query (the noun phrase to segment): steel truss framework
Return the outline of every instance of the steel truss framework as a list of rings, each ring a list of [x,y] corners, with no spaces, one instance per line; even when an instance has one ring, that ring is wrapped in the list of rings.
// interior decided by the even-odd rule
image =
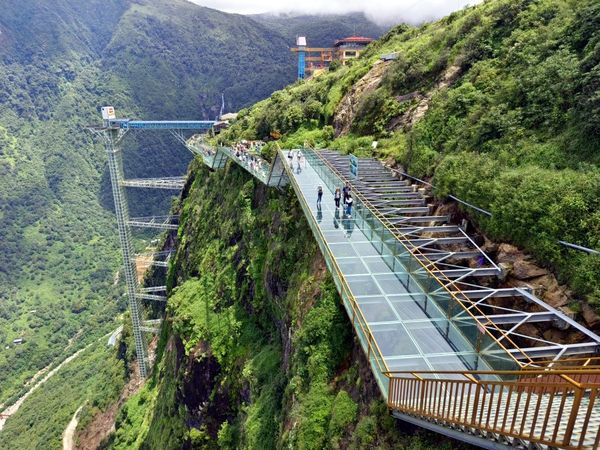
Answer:
[[[393,232],[394,237],[387,242],[391,246],[397,245],[409,250],[415,258],[414,262],[407,262],[415,274],[422,275],[422,283],[429,296],[445,307],[448,317],[466,329],[474,326],[494,339],[489,345],[478,350],[493,357],[498,351],[498,344],[522,366],[535,366],[537,362],[556,361],[578,355],[594,355],[600,351],[600,338],[571,318],[537,298],[527,287],[515,288],[495,288],[487,286],[496,283],[491,277],[502,275],[502,271],[462,228],[448,224],[449,217],[442,215],[434,215],[425,188],[406,179],[400,179],[375,159],[359,159],[358,179],[351,175],[349,158],[333,151],[323,150],[316,153],[341,179],[350,184],[352,190],[366,206],[375,213],[383,225]],[[529,324],[542,322],[552,323],[575,334],[574,343],[566,344],[533,333]],[[520,305],[516,309],[506,305]],[[486,279],[486,284],[477,281]],[[448,301],[449,292],[453,301]]]
[[[494,279],[503,272],[460,227],[449,224],[448,216],[432,212],[425,189],[408,181],[396,178],[375,159],[359,160],[357,179],[350,178],[348,158],[333,152],[305,149],[318,164],[343,182],[349,182],[362,210],[355,218],[367,238],[380,239],[380,252],[392,273],[398,258],[405,274],[418,284],[416,291],[408,294],[427,297],[450,319],[445,321],[474,343],[474,351],[483,356],[492,370],[468,370],[453,371],[413,369],[401,372],[386,369],[385,359],[353,295],[337,265],[329,265],[343,300],[352,307],[352,322],[379,383],[381,374],[388,378],[388,386],[381,389],[396,416],[442,433],[468,440],[465,436],[474,436],[473,442],[488,448],[500,448],[507,444],[531,448],[597,448],[600,441],[598,402],[600,388],[594,378],[600,369],[596,359],[589,357],[599,352],[600,338],[539,299],[526,288],[495,288]],[[280,149],[269,170],[259,170],[228,147],[212,148],[201,139],[186,140],[182,130],[201,129],[204,125],[187,122],[178,128],[175,123],[117,121],[104,128],[93,130],[105,139],[128,283],[128,291],[137,345],[144,344],[142,332],[157,332],[161,321],[142,321],[139,300],[167,301],[165,286],[139,288],[135,280],[129,232],[129,226],[176,229],[175,216],[129,218],[124,193],[119,151],[115,147],[127,129],[167,129],[210,168],[221,168],[229,158],[268,186],[282,186],[291,180],[312,227],[312,213]],[[545,322],[567,329],[576,336],[574,344],[561,344],[546,335],[533,333],[528,325]],[[148,258],[159,264],[168,263],[169,254],[148,254]],[[317,238],[320,248],[332,259],[331,249]],[[510,367],[499,367],[493,363],[495,356],[502,363],[510,362]],[[147,361],[145,344],[137,356],[143,355],[144,369]],[[547,429],[554,429],[554,435],[548,437]],[[370,325],[388,325],[373,320]],[[586,355],[583,360],[572,359],[578,355]],[[461,359],[460,351],[454,348],[455,355]],[[578,446],[570,447],[570,442],[579,442]],[[586,416],[580,421],[579,411]],[[439,322],[431,317],[431,324]]]
[[[143,320],[142,300],[151,301],[166,302],[166,286],[140,287],[136,275],[136,258],[149,265],[168,268],[170,252],[159,252],[134,255],[131,236],[131,228],[147,228],[161,230],[178,230],[178,216],[129,217],[129,212],[125,188],[142,188],[180,190],[184,187],[185,177],[124,179],[122,153],[120,145],[128,130],[169,130],[180,142],[184,130],[207,131],[211,129],[214,122],[206,121],[142,121],[116,120],[106,122],[101,126],[89,126],[89,130],[103,140],[107,154],[116,216],[124,265],[124,270],[128,300],[131,314],[137,358],[141,377],[147,377],[149,369],[148,352],[144,332],[157,333],[160,322]]]
[[[521,292],[519,288],[496,290],[499,298],[491,306],[504,306],[508,296],[514,302],[522,295],[532,297],[532,305],[518,305],[512,312],[484,313],[478,304],[465,314],[460,294],[449,290],[453,279],[443,279],[428,268],[429,260],[419,253],[418,244],[412,246],[401,240],[404,234],[394,231],[384,217],[357,189],[353,189],[354,205],[352,212],[333,207],[334,190],[348,181],[323,155],[311,149],[301,149],[310,164],[305,169],[296,171],[291,160],[287,167],[288,175],[319,246],[376,380],[394,416],[446,435],[490,449],[513,448],[547,450],[554,448],[596,450],[600,445],[600,358],[593,357],[600,338],[583,330],[571,332],[587,348],[568,347],[559,358],[553,345],[546,345],[538,339],[548,335],[528,332],[497,338],[483,325],[493,316],[496,327],[508,329],[524,319],[530,324],[549,320],[557,314],[538,305],[539,300],[528,291]],[[473,303],[483,299],[495,284],[492,277],[466,277],[459,282],[476,285],[467,292]],[[503,346],[503,339],[519,340],[533,347],[528,354],[534,361],[517,358],[527,346]],[[322,186],[324,203],[314,202],[318,186]],[[290,152],[281,151],[284,161]],[[447,284],[446,293],[437,290]],[[585,351],[585,358],[576,356]],[[550,360],[543,361],[545,352]]]
[[[179,191],[183,189],[185,182],[185,177],[166,177],[164,178],[153,178],[135,179],[131,179],[123,180],[121,184],[125,187],[136,188],[147,188],[171,190],[175,190]]]
[[[167,302],[166,286],[140,288],[136,276],[136,257],[142,262],[159,267],[168,267],[170,252],[148,253],[134,256],[131,238],[131,228],[147,228],[161,230],[174,231],[178,229],[178,216],[166,216],[129,217],[125,188],[142,188],[180,190],[185,186],[185,177],[125,179],[122,166],[122,154],[119,144],[129,130],[160,130],[167,131],[193,154],[201,158],[210,169],[222,169],[230,158],[264,184],[274,187],[281,187],[287,183],[287,175],[278,157],[270,164],[258,155],[253,155],[252,164],[249,158],[243,159],[237,157],[233,149],[228,147],[220,147],[214,148],[206,144],[201,133],[188,140],[185,132],[210,132],[215,122],[209,121],[134,121],[125,119],[106,120],[103,126],[91,126],[87,128],[103,140],[108,155],[114,201],[125,269],[125,277],[141,377],[147,377],[149,368],[147,346],[142,332],[156,332],[156,327],[144,325],[141,300]]]
[[[168,251],[162,251],[160,252],[148,252],[144,253],[136,254],[136,259],[141,262],[149,266],[164,267],[168,267],[172,252]]]

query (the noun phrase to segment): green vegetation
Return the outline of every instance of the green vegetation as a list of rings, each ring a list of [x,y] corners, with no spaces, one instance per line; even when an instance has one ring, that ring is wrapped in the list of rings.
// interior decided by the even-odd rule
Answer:
[[[407,448],[417,442],[426,442],[414,448],[432,448],[428,434],[416,439],[400,432],[382,401],[371,401],[378,391],[364,360],[360,363],[367,378],[357,370],[356,357],[362,353],[353,339],[352,328],[293,193],[267,190],[232,163],[223,171],[212,173],[198,161],[191,166],[193,183],[180,211],[182,224],[176,258],[170,272],[169,283],[172,288],[167,311],[168,326],[161,338],[158,361],[153,377],[140,394],[126,403],[118,418],[117,429],[106,448],[152,448],[175,449],[187,446],[200,449],[223,448],[289,448],[310,449],[376,446],[382,449]],[[372,394],[365,396],[365,386]]]
[[[247,109],[220,139],[227,141],[282,135],[282,146],[312,145],[385,158],[433,181],[440,198],[451,193],[492,211],[492,219],[475,218],[489,236],[525,247],[592,304],[600,305],[600,258],[561,249],[558,238],[600,248],[599,97],[600,7],[592,0],[492,0],[418,28],[397,26],[348,67],[335,67],[315,81],[294,84]],[[119,309],[117,288],[110,285],[117,263],[101,149],[87,138],[67,131],[94,119],[94,108],[107,102],[134,116],[213,117],[222,90],[234,107],[245,106],[293,76],[293,58],[280,52],[288,39],[254,21],[202,9],[185,2],[144,1],[129,4],[92,2],[109,26],[102,29],[89,17],[78,23],[80,40],[58,27],[55,41],[41,42],[21,25],[2,48],[0,95],[0,169],[8,182],[0,189],[0,239],[9,243],[0,261],[0,336],[6,343],[25,333],[27,344],[0,351],[0,400],[14,395],[26,377],[51,360],[80,329],[87,340],[108,327]],[[125,404],[106,448],[284,448],[449,448],[454,444],[426,434],[411,436],[401,430],[382,403],[334,287],[293,194],[265,189],[234,165],[214,174],[195,161],[191,168],[192,185],[180,207],[181,223],[177,255],[169,273],[170,299],[153,375],[142,391]],[[38,444],[24,441],[31,433],[53,443],[76,408],[87,399],[93,408],[104,409],[124,380],[122,362],[73,372],[45,398],[40,390],[6,428],[6,435],[27,448]],[[182,173],[185,163],[165,164],[166,140],[136,136],[133,153],[154,169],[152,175]],[[27,425],[48,417],[45,407],[60,410],[54,425],[27,433]],[[90,352],[89,368],[113,357],[105,351]],[[372,88],[356,92],[352,89],[365,76],[373,76]],[[376,66],[382,53],[397,52],[397,60]],[[61,0],[54,6],[68,17],[72,2]],[[26,17],[13,12],[7,16],[17,28]],[[22,54],[11,53],[19,40],[28,40]],[[127,163],[129,175],[140,174],[140,165]],[[138,196],[136,203],[146,206],[154,200]]]
[[[281,135],[281,146],[314,145],[362,155],[375,155],[403,166],[417,176],[432,178],[440,198],[452,193],[493,211],[492,219],[477,218],[478,224],[493,238],[511,241],[524,247],[558,272],[580,296],[599,302],[600,259],[562,250],[555,241],[563,239],[598,248],[599,173],[598,168],[598,49],[600,8],[592,1],[496,0],[452,14],[443,20],[417,28],[397,26],[348,67],[336,67],[314,81],[293,84],[240,113],[237,121],[217,139],[227,142]],[[182,224],[176,261],[170,272],[169,330],[162,336],[162,357],[147,391],[123,410],[111,447],[156,448],[332,448],[451,448],[454,444],[426,434],[409,436],[389,414],[356,343],[337,294],[292,193],[264,189],[231,163],[225,172],[211,173],[196,162],[191,169],[193,184],[181,207]],[[378,64],[380,54],[398,52],[396,61]],[[371,88],[362,90],[358,80],[371,76]],[[266,145],[264,155],[272,156],[274,144]]]
[[[13,402],[24,389],[25,383],[41,368],[61,360],[115,327],[115,318],[126,308],[117,272],[120,262],[103,147],[84,128],[87,124],[99,122],[99,106],[114,104],[120,117],[158,118],[214,118],[220,108],[220,94],[224,91],[228,108],[234,109],[251,104],[294,79],[293,54],[280,50],[287,45],[286,38],[249,18],[203,8],[185,1],[149,0],[136,1],[10,0],[3,3],[0,24],[0,177],[0,243],[0,403]],[[126,137],[125,171],[128,177],[183,175],[191,158],[188,152],[168,135],[139,134]],[[130,196],[133,215],[164,213],[172,198],[132,189]],[[33,415],[34,406],[14,420],[24,426],[42,417]],[[274,63],[276,70],[263,71],[259,68]],[[24,338],[24,345],[12,345],[15,338]],[[27,403],[40,402],[41,397],[32,397]]]
[[[124,383],[125,368],[122,360],[117,358],[117,349],[107,346],[104,338],[86,349],[76,358],[68,363],[43,385],[35,391],[19,410],[6,424],[0,435],[0,449],[49,448],[62,448],[62,433],[78,408],[83,405],[78,417],[83,425],[98,411],[103,411],[118,398]]]
[[[369,47],[361,59],[309,82],[296,84],[273,94],[271,98],[241,112],[238,122],[223,136],[226,140],[262,138],[275,130],[283,134],[282,145],[293,146],[305,143],[319,147],[328,146],[363,155],[373,154],[371,141],[379,141],[375,155],[400,164],[415,176],[431,178],[441,199],[450,193],[492,212],[492,218],[473,217],[490,238],[512,242],[532,253],[541,263],[554,269],[561,281],[568,283],[576,295],[600,309],[600,258],[566,249],[558,244],[558,239],[600,249],[600,169],[600,128],[598,120],[600,109],[600,8],[595,1],[497,0],[455,13],[439,21],[413,29],[401,24]],[[372,69],[373,88],[342,102],[352,86]],[[397,60],[375,68],[381,54],[397,52]]]

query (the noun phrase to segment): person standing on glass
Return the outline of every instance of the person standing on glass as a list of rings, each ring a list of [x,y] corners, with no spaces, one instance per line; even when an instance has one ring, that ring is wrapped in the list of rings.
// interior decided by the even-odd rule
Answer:
[[[337,210],[340,206],[341,193],[340,188],[336,188],[334,195],[335,206]]]
[[[317,195],[317,205],[320,209],[323,193],[323,191],[322,186],[318,186]]]
[[[346,203],[346,201],[350,195],[351,190],[349,182],[348,184],[347,182],[343,188],[343,195],[344,203]]]
[[[350,194],[348,194],[348,196],[345,201],[346,207],[346,213],[349,217],[351,215],[352,211],[353,200]]]

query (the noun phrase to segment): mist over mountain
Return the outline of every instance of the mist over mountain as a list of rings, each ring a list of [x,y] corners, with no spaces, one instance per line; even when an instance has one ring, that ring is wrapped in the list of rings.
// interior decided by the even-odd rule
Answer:
[[[296,36],[306,36],[308,45],[314,47],[330,47],[335,40],[349,36],[356,35],[376,38],[382,35],[387,31],[387,27],[378,25],[369,19],[362,13],[337,14],[325,15],[291,14],[280,14],[267,13],[249,16],[257,21],[285,36],[290,45],[295,44]]]

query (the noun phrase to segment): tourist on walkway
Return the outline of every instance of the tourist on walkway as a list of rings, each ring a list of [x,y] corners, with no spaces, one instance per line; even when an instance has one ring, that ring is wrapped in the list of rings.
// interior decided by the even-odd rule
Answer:
[[[336,209],[339,209],[340,205],[341,193],[340,188],[336,188],[334,195],[334,197]]]
[[[346,201],[350,196],[351,188],[349,183],[345,183],[347,184],[343,187],[343,195],[344,203],[346,203]]]
[[[349,194],[345,201],[346,209],[346,213],[349,217],[351,215],[352,211],[353,200],[351,196]]]
[[[322,199],[323,193],[323,191],[322,186],[318,186],[317,197],[317,205],[320,207]]]

